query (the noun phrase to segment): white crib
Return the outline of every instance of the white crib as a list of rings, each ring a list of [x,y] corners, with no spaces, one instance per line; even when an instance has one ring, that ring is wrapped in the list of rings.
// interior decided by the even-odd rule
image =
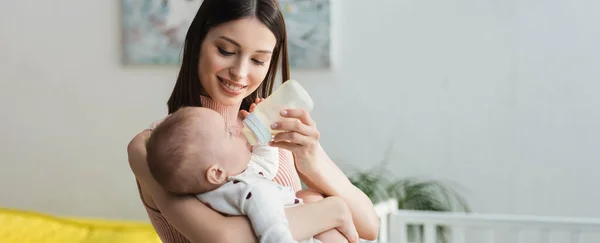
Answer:
[[[412,211],[397,210],[397,204],[393,199],[376,205],[376,210],[380,217],[380,233],[377,242],[398,243],[529,243],[600,243],[600,219],[588,218],[569,218],[481,214],[447,213]],[[444,227],[446,234],[442,237],[444,240],[439,239],[438,227]]]

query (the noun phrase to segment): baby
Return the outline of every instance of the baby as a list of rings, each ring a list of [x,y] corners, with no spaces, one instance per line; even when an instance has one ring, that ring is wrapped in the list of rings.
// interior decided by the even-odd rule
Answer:
[[[181,108],[163,121],[153,132],[147,144],[147,160],[153,177],[169,192],[181,195],[194,195],[212,209],[227,215],[246,215],[249,219],[256,235],[260,242],[276,242],[280,243],[295,242],[289,230],[284,208],[302,204],[302,200],[297,197],[291,188],[282,186],[272,181],[278,170],[279,157],[277,148],[266,145],[256,145],[250,153],[245,139],[230,131],[221,115],[214,111],[206,108],[196,107],[192,108]],[[303,242],[321,242],[312,238]]]

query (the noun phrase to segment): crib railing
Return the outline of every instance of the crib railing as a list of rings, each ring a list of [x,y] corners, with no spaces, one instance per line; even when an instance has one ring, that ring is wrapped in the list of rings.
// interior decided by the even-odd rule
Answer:
[[[428,212],[398,210],[395,201],[391,200],[376,205],[376,210],[380,217],[380,230],[378,242],[399,243],[532,243],[600,243],[600,219],[592,218],[570,218],[505,215]]]

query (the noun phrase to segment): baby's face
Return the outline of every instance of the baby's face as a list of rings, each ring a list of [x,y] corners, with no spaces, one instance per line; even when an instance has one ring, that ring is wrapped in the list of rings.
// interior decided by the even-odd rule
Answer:
[[[222,160],[232,162],[234,162],[229,164],[236,164],[240,163],[240,166],[247,165],[251,155],[251,153],[248,147],[247,142],[240,133],[238,127],[231,126],[227,126],[222,116],[214,111],[211,111],[203,122],[203,129],[209,129],[204,133],[207,137],[202,139],[209,142],[211,147],[219,151],[219,154]]]

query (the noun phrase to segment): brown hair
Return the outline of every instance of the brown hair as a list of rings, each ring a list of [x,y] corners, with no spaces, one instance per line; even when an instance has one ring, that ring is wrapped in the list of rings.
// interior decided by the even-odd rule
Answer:
[[[147,156],[147,161],[150,172],[155,179],[163,188],[171,193],[178,195],[196,193],[200,193],[202,189],[202,179],[201,174],[203,164],[198,162],[200,157],[198,139],[192,129],[197,126],[198,116],[197,108],[190,107],[181,109],[171,115],[155,128],[146,144]]]
[[[170,114],[185,106],[201,106],[200,94],[204,91],[199,79],[198,64],[201,46],[209,30],[213,27],[231,21],[247,17],[255,17],[268,27],[275,36],[277,42],[273,51],[273,55],[267,75],[257,90],[244,99],[240,108],[247,110],[254,100],[258,97],[264,98],[271,94],[276,76],[279,58],[282,58],[282,83],[289,79],[289,69],[286,28],[284,19],[276,0],[204,0],[193,20],[186,35],[183,50],[182,64],[172,93],[168,101],[168,113]]]

